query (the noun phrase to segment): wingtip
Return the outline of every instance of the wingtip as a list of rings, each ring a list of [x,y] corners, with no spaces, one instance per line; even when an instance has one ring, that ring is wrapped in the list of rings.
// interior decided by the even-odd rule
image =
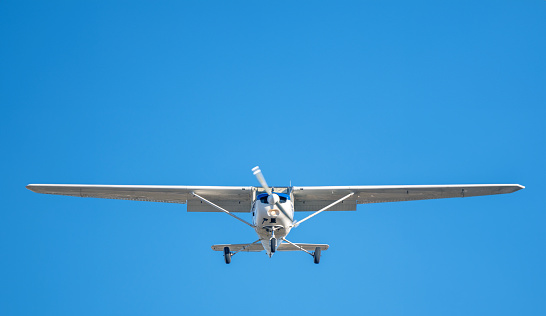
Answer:
[[[39,185],[35,184],[27,184],[25,188],[33,192],[38,193],[40,192],[36,191],[39,189]]]
[[[42,184],[27,184],[25,188],[33,192],[40,193],[41,193],[40,190],[43,186]]]

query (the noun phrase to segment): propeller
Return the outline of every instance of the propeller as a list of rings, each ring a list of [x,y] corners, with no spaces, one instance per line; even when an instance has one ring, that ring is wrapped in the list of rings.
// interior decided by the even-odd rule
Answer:
[[[280,203],[279,204],[279,199],[278,195],[273,193],[270,187],[268,186],[266,181],[258,165],[257,167],[252,168],[253,173],[256,177],[259,182],[268,195],[268,201],[270,204],[274,204],[285,216],[292,221],[292,219],[284,209]]]

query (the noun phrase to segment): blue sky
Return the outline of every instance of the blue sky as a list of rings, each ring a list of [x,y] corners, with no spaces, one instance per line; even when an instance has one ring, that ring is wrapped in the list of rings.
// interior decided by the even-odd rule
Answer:
[[[546,172],[546,9],[544,1],[345,1],[341,2],[315,1],[207,1],[1,1],[0,6],[0,136],[1,154],[0,315],[105,315],[304,314],[329,315],[337,313],[384,315],[540,315],[546,314],[546,203],[544,199]],[[227,266],[220,253],[210,251],[211,244],[255,241],[253,230],[223,214],[187,213],[184,205],[62,197],[35,194],[24,188],[30,183],[228,185],[259,185],[249,169],[259,164],[271,185],[342,185],[520,183],[527,189],[509,195],[359,206],[356,212],[325,212],[290,233],[290,241],[331,244],[318,266],[304,253],[280,253],[270,259],[264,254],[240,254]]]

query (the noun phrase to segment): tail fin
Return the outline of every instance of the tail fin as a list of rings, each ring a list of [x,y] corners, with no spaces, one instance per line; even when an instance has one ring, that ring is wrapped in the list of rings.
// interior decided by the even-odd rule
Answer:
[[[229,247],[230,251],[235,252],[240,251],[246,246],[248,246],[243,250],[241,251],[245,252],[257,252],[264,251],[264,249],[261,243],[257,243],[257,244],[224,244],[214,245],[210,248],[215,251],[224,251],[224,247]]]
[[[298,246],[308,251],[315,251],[316,246],[321,248],[321,250],[326,250],[330,247],[329,246],[328,244],[318,244],[298,243],[294,243]],[[302,250],[290,244],[286,243],[282,243],[277,249],[277,251],[300,251]]]

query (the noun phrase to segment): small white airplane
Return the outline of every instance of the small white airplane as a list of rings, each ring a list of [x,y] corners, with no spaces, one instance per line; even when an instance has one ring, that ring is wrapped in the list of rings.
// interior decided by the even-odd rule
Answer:
[[[262,187],[209,186],[101,185],[35,184],[29,184],[25,188],[38,193],[73,196],[187,204],[187,212],[223,212],[253,228],[259,237],[256,241],[246,244],[230,244],[212,245],[214,251],[223,251],[226,265],[231,262],[231,257],[240,252],[259,252],[265,250],[269,258],[277,251],[302,251],[312,255],[316,264],[320,262],[321,250],[328,250],[329,244],[319,244],[292,243],[285,238],[292,229],[323,211],[355,211],[358,204],[479,196],[512,193],[525,187],[518,184],[437,185],[351,186],[341,186],[269,187],[266,182],[258,166],[251,169]],[[294,220],[294,211],[315,211],[312,214],[298,221]],[[250,212],[252,216],[252,224],[232,213]]]

